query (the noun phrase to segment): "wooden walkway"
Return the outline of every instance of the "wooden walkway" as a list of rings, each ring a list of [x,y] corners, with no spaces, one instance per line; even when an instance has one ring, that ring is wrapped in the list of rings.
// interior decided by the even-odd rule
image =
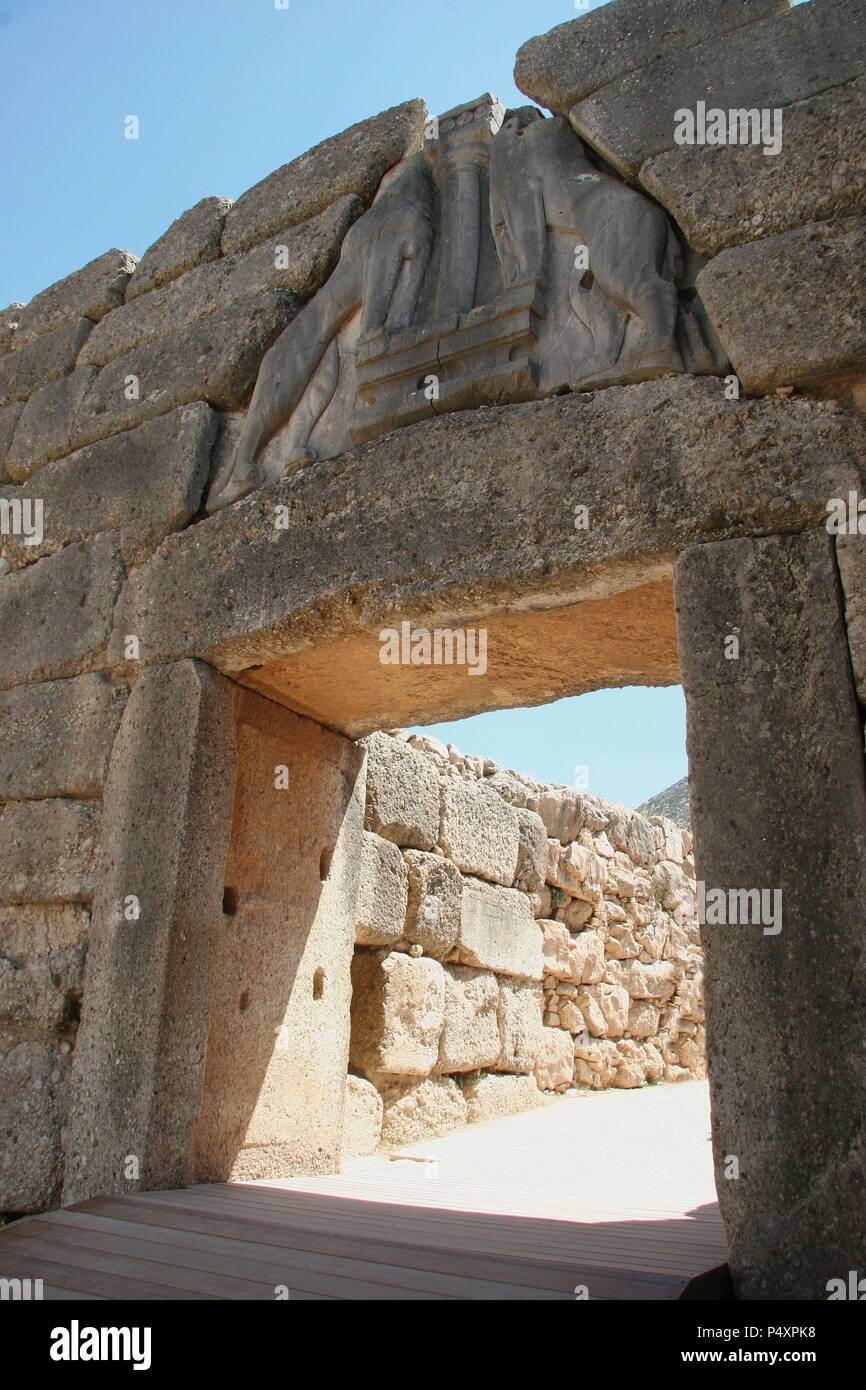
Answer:
[[[0,1233],[0,1278],[43,1279],[45,1299],[198,1300],[350,1299],[371,1300],[574,1300],[576,1286],[586,1286],[590,1299],[676,1299],[689,1279],[726,1260],[725,1244],[712,1181],[705,1085],[693,1084],[606,1094],[480,1125],[408,1149],[396,1163],[379,1157],[353,1162],[339,1175],[98,1198],[67,1209],[22,1219]]]

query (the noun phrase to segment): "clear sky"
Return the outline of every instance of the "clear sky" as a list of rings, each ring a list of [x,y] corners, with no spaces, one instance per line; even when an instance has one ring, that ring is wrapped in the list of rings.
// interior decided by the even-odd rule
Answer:
[[[514,53],[525,40],[598,5],[594,0],[438,0],[287,0],[197,0],[0,0],[0,130],[5,196],[0,228],[0,305],[23,300],[115,245],[141,255],[177,215],[206,195],[237,196],[272,170],[350,124],[412,97],[422,96],[434,114],[490,89],[507,105],[524,101],[512,82]],[[547,779],[571,782],[576,764],[588,764],[592,791],[633,805],[683,776],[685,768],[682,692],[634,689],[589,695],[538,710],[484,715],[443,732],[467,751],[483,753]],[[124,120],[139,117],[140,139],[124,139]]]

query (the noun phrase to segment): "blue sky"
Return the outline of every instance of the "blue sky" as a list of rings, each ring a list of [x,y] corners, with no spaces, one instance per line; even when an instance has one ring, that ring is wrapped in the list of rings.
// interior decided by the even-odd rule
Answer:
[[[512,80],[514,54],[524,40],[578,15],[573,0],[438,0],[431,5],[400,0],[289,0],[288,9],[277,9],[273,0],[40,0],[0,0],[0,134],[6,195],[0,227],[0,306],[30,296],[114,245],[141,254],[178,215],[206,194],[236,197],[260,178],[321,140],[391,105],[421,95],[435,113],[490,89],[507,104],[523,101]],[[576,764],[588,765],[592,791],[633,805],[681,777],[686,772],[682,691],[631,690],[596,693],[541,709],[485,715],[439,731],[463,747],[552,780],[572,781]],[[124,119],[131,114],[140,118],[140,140],[124,139]]]

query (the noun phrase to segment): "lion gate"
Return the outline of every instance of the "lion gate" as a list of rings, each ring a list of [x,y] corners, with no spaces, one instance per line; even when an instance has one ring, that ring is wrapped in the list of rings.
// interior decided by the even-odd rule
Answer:
[[[515,80],[536,105],[507,111],[488,93],[432,120],[417,100],[353,127],[280,169],[235,202],[210,197],[180,217],[140,261],[114,250],[0,318],[0,427],[6,511],[40,500],[45,534],[4,537],[6,572],[0,580],[2,928],[34,988],[0,994],[6,1151],[0,1208],[25,1211],[123,1188],[130,1157],[144,1188],[222,1177],[245,1145],[288,1172],[334,1171],[338,1167],[364,778],[362,734],[630,683],[685,685],[698,878],[712,889],[781,891],[783,930],[706,925],[708,1047],[717,1184],[740,1296],[814,1298],[866,1257],[866,805],[862,704],[866,699],[865,576],[861,516],[866,340],[863,309],[863,177],[844,135],[863,114],[864,10],[855,0],[668,1],[662,36],[651,0],[616,0],[522,47]],[[487,669],[381,663],[379,633],[402,624],[487,632]],[[706,94],[745,136],[767,109],[784,117],[782,150],[767,154],[758,141],[677,141]],[[38,981],[59,969],[67,983],[51,994]]]

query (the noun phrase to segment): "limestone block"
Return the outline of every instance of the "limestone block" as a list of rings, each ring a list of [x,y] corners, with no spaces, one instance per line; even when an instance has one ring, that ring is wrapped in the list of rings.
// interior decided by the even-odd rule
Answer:
[[[866,315],[863,311],[866,292],[860,268],[866,259],[866,217],[851,217],[819,222],[724,251],[701,270],[696,283],[708,313],[746,391],[763,394],[783,385],[810,387],[861,373],[866,344]]]
[[[495,791],[509,804],[515,807],[537,812],[539,811],[539,793],[509,770],[500,770],[486,779],[486,785]]]
[[[125,300],[127,304],[143,294],[163,286],[197,265],[217,259],[220,255],[220,242],[226,215],[232,205],[231,199],[219,197],[205,197],[178,217],[155,243],[149,247],[135,268],[126,286]]]
[[[673,961],[659,961],[652,964],[644,964],[636,960],[629,960],[623,964],[623,982],[631,998],[664,1001],[672,997],[675,991],[681,972]]]
[[[116,685],[101,674],[86,674],[74,679],[21,686],[0,694],[0,800],[60,797],[96,798],[101,794],[111,749],[128,692],[126,685]]]
[[[403,859],[397,847],[372,832],[364,831],[356,912],[355,939],[357,944],[367,946],[386,946],[400,940],[404,934],[408,896],[408,879]]]
[[[543,1039],[542,1007],[543,993],[540,985],[534,982],[501,979],[499,983],[498,1019],[501,1048],[495,1068],[497,1072],[528,1073],[533,1070]]]
[[[557,841],[548,840],[548,853],[547,881],[574,897],[595,903],[601,898],[603,888],[607,878],[607,870],[604,859],[593,849],[575,841],[564,848]]]
[[[403,856],[408,876],[408,901],[404,932],[406,939],[422,947],[425,954],[444,961],[454,947],[459,931],[463,880],[456,866],[441,856],[418,850],[405,850]]]
[[[343,1117],[343,1129],[342,1152],[343,1159],[370,1155],[375,1152],[380,1143],[383,1117],[383,1106],[382,1099],[375,1087],[368,1080],[349,1074],[346,1079],[345,1103]]]
[[[382,1142],[385,1147],[398,1148],[423,1142],[462,1127],[467,1123],[468,1107],[460,1088],[452,1077],[430,1077],[424,1080],[407,1079],[385,1088],[382,1093],[384,1109],[382,1131]]]
[[[516,810],[480,783],[465,782],[456,778],[449,778],[442,787],[442,815],[440,840],[443,850],[462,872],[510,888],[516,878],[520,848],[520,822]]]
[[[0,1018],[23,1028],[55,1032],[68,1029],[76,1020],[82,992],[84,964],[90,916],[82,906],[64,905],[58,906],[24,906],[0,908]]]
[[[589,1086],[593,1090],[601,1090],[611,1085],[618,1071],[620,1060],[618,1046],[615,1042],[601,1039],[579,1037],[574,1043],[574,1079],[576,1084]]]
[[[62,1171],[61,1133],[67,1107],[70,1043],[30,1036],[5,1028],[0,1033],[0,1209],[12,1212],[38,1211],[59,1206]]]
[[[462,1091],[468,1107],[467,1120],[471,1124],[518,1114],[544,1103],[544,1099],[534,1075],[507,1075],[483,1072],[467,1076],[462,1083]]]
[[[492,1066],[497,1062],[501,1047],[498,1016],[500,993],[496,978],[490,971],[478,971],[463,966],[445,965],[444,1021],[439,1041],[439,1056],[436,1071],[444,1074],[474,1071]]]
[[[660,1010],[647,1000],[639,1000],[630,1004],[628,1013],[627,1032],[632,1038],[641,1039],[654,1036],[659,1032]]]
[[[95,857],[99,825],[99,813],[95,803],[58,799],[24,802],[8,802],[0,805],[0,859],[5,869],[0,884],[0,903],[88,902],[93,896]]]
[[[789,0],[619,0],[614,4],[606,4],[577,19],[559,25],[543,35],[531,39],[518,50],[514,76],[518,88],[535,101],[564,116],[576,102],[619,77],[713,38],[718,44],[722,36],[738,27],[787,9]]]
[[[93,326],[88,319],[72,318],[66,323],[0,356],[0,406],[15,401],[24,401],[41,387],[71,372],[75,366],[77,357]]]
[[[571,1085],[574,1062],[573,1042],[570,1034],[560,1029],[544,1027],[542,1033],[540,1044],[534,1067],[534,1077],[541,1091],[565,1090]]]
[[[573,952],[571,934],[565,925],[557,921],[539,920],[538,924],[543,934],[542,953],[545,976],[549,975],[561,980],[569,980],[577,977],[577,968]]]
[[[405,847],[430,851],[437,842],[439,827],[439,784],[435,768],[430,761],[403,741],[382,733],[376,733],[362,741],[367,755],[367,799],[365,821],[366,826],[388,840]]]
[[[423,102],[415,100],[390,109],[327,140],[271,174],[240,197],[228,213],[221,242],[224,255],[258,245],[285,226],[288,209],[295,224],[309,220],[341,196],[354,194],[369,203],[386,171],[420,146],[427,112]]]
[[[605,959],[605,942],[600,932],[594,929],[587,929],[576,934],[572,939],[572,957],[574,964],[574,980],[579,983],[590,984],[599,983],[603,978],[606,964]]]
[[[363,1072],[384,1073],[415,1077],[428,1075],[437,1063],[440,1037],[444,1021],[445,991],[445,972],[439,962],[425,958],[414,958],[404,954],[357,951],[352,962],[352,1022],[350,1052],[350,1063]]]
[[[29,400],[22,411],[7,451],[6,472],[17,482],[25,481],[35,469],[45,463],[70,453],[77,445],[76,422],[81,403],[94,384],[98,373],[96,368],[77,368],[69,375],[40,388]]]
[[[724,249],[777,234],[809,223],[866,213],[866,155],[863,141],[852,139],[852,133],[866,127],[866,81],[863,77],[783,108],[783,140],[780,154],[767,158],[759,145],[683,146],[648,160],[640,170],[640,183],[671,212],[695,251],[714,256]]]
[[[187,328],[232,305],[240,305],[276,289],[306,299],[318,289],[335,265],[344,235],[364,206],[356,197],[339,200],[309,222],[279,233],[263,246],[247,254],[226,257],[198,265],[180,277],[115,311],[97,326],[80,354],[79,363],[101,366],[156,341],[173,338]]]
[[[859,0],[812,2],[739,28],[722,40],[712,38],[619,78],[580,101],[569,112],[573,127],[625,175],[635,175],[645,160],[675,147],[675,111],[696,108],[697,100],[722,109],[777,109],[810,97],[826,89],[848,83],[862,74],[866,29]]]
[[[122,303],[127,282],[137,263],[137,258],[127,251],[111,249],[82,268],[40,292],[19,312],[17,334],[22,339],[45,333],[76,317],[97,321]]]
[[[527,895],[516,890],[492,886],[478,880],[465,879],[463,886],[460,926],[456,948],[461,963],[507,975],[540,981],[542,976],[542,950],[543,934],[535,922]]]
[[[627,1029],[630,1000],[628,991],[621,986],[604,983],[584,987],[576,997],[576,1002],[584,1018],[587,1027],[592,1035],[609,1038],[620,1038]]]
[[[123,571],[117,551],[117,537],[109,532],[87,542],[71,544],[56,554],[0,579],[0,627],[4,635],[0,650],[0,689],[32,680],[44,680],[74,675],[104,663],[114,606],[123,581]]]
[[[560,894],[561,900],[555,911],[555,919],[562,922],[572,931],[579,931],[589,922],[593,915],[594,906],[593,902],[580,899],[565,897],[560,890],[553,890]]]
[[[569,788],[556,786],[545,788],[538,797],[538,812],[544,824],[548,837],[566,844],[576,839],[585,822],[585,810],[584,799],[578,791]]]
[[[120,554],[126,565],[138,564],[151,553],[165,536],[183,528],[197,513],[210,466],[211,450],[219,424],[218,415],[202,402],[196,402],[43,466],[21,489],[21,497],[42,498],[44,507],[44,538],[41,545],[25,545],[22,537],[7,547],[12,563],[30,560],[57,550],[60,546],[107,531],[118,531]]]
[[[866,548],[863,544],[863,539],[860,535],[841,534],[835,540],[837,560],[844,598],[846,631],[857,695],[860,703],[866,705]]]
[[[540,891],[545,885],[547,857],[547,833],[544,825],[537,813],[521,808],[516,808],[519,830],[518,863],[514,886],[530,893]]]
[[[4,476],[12,476],[6,474],[6,461],[17,424],[24,407],[22,402],[13,402],[0,408],[0,479]]]

